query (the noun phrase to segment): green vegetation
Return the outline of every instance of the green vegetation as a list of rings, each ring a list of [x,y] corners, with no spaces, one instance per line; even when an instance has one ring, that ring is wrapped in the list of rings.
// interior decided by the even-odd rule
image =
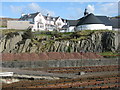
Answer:
[[[79,31],[78,34],[83,35],[89,35],[93,33],[97,33],[108,32],[113,32],[113,33],[117,31],[109,30],[82,30],[84,31]]]
[[[0,33],[1,31],[3,35],[6,34],[13,32],[23,32],[27,30],[21,30],[9,29],[3,29],[5,30],[0,29]]]
[[[81,30],[83,31],[71,32],[64,32],[50,31],[38,31],[33,33],[35,37],[40,38],[38,39],[42,39],[47,38],[47,40],[52,40],[50,39],[54,40],[58,40],[57,41],[61,40],[65,40],[78,41],[82,39],[86,39],[90,37],[88,36],[90,36],[94,33],[110,32],[116,33],[115,32],[117,31],[103,30]]]
[[[11,32],[24,32],[25,33],[23,37],[26,39],[33,39],[33,36],[35,40],[36,38],[36,43],[38,40],[38,42],[42,40],[55,40],[53,41],[57,40],[56,41],[64,40],[79,41],[80,40],[89,38],[93,33],[98,33],[107,32],[111,32],[115,33],[117,31],[103,30],[85,30],[74,32],[65,32],[51,31],[43,31],[31,32],[31,30],[22,30],[8,29],[4,29],[6,30],[1,30],[1,31],[3,35],[6,34],[10,33]]]
[[[8,26],[0,26],[1,27],[6,28]]]
[[[41,34],[35,35],[35,37],[39,39],[44,39],[51,38],[51,35],[49,35],[43,34],[45,35]]]
[[[104,52],[102,53],[99,54],[105,56],[110,55],[120,55],[120,53],[108,52]]]
[[[74,41],[79,41],[84,39],[88,39],[90,37],[81,36],[81,37],[75,39],[75,38],[69,40]]]
[[[39,37],[44,36],[53,37],[51,36],[59,37],[70,36],[71,37],[76,35],[77,37],[77,35],[80,36],[88,36],[92,34],[92,33],[103,32],[115,32],[117,31],[103,30],[82,30],[84,31],[70,32],[64,32],[50,31],[42,31],[32,32],[34,36],[41,36]],[[22,30],[8,29],[1,30],[3,29],[0,30],[1,32],[2,30],[2,34],[6,34],[12,32],[21,32],[22,31],[23,32],[27,30]]]
[[[113,53],[115,52],[103,52],[99,54],[105,57],[110,58],[120,57],[120,53],[115,53],[117,52]]]
[[[87,36],[95,32],[92,30],[85,30],[81,31],[75,33],[81,36]]]
[[[42,31],[40,32],[35,32],[33,33],[35,37],[36,37],[40,39],[47,38],[47,40],[52,40],[50,39],[55,40],[64,40],[69,39],[71,34],[73,33],[71,32],[63,32],[65,33],[54,31]]]
[[[25,32],[24,30],[24,35],[22,36],[24,40],[25,39],[33,39],[33,35],[31,31],[32,30],[26,30]]]

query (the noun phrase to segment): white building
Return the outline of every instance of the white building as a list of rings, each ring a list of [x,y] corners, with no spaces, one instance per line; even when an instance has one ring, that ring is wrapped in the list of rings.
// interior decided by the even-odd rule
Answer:
[[[108,30],[112,30],[112,25],[108,17],[104,16],[95,16],[95,15],[91,13],[90,14],[87,12],[87,8],[86,10],[85,8],[84,17],[80,18],[79,21],[76,26],[76,30],[103,30],[107,29]]]
[[[80,30],[104,30],[102,29],[106,30],[104,29],[112,30],[112,25],[108,17],[104,16],[95,16],[95,15],[91,13],[89,14],[87,11],[87,9],[85,9],[84,16],[81,18],[77,20],[71,20],[63,19],[60,17],[53,17],[49,15],[49,14],[45,16],[46,15],[43,15],[39,12],[31,14],[26,14],[28,15],[22,14],[22,15],[20,19],[18,20],[23,21],[30,21],[30,26],[32,26],[32,30],[33,32],[36,31],[52,31],[56,30],[62,32],[72,32]]]
[[[100,20],[104,18],[105,21],[106,17],[104,16],[99,17],[102,18],[100,19],[98,18],[99,16],[98,17],[91,13],[92,14],[89,14],[85,16],[80,19],[76,26],[76,30],[107,30],[105,29],[110,30],[112,30],[112,25],[108,25],[104,22],[102,20]]]
[[[20,20],[29,21],[30,21],[31,24],[33,24],[32,31],[49,31],[58,30],[63,29],[61,28],[65,25],[67,25],[66,20],[61,18],[62,17],[52,17],[48,14],[47,16],[43,15],[39,12],[36,13],[24,15],[21,16]]]

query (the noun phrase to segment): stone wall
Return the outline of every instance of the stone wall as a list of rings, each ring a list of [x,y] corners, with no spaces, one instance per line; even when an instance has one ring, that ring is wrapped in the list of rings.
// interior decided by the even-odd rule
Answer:
[[[13,68],[35,68],[46,67],[44,68],[53,67],[72,67],[87,66],[99,66],[103,65],[101,66],[108,65],[118,65],[118,60],[120,59],[116,58],[113,58],[115,59],[103,59],[95,60],[91,59],[85,60],[45,60],[41,61],[43,60],[39,61],[3,61],[2,63],[2,67]]]
[[[7,29],[13,29],[26,30],[30,25],[29,21],[7,21]]]
[[[7,25],[7,21],[9,20],[14,21],[15,20],[19,20],[16,18],[0,18],[0,26],[6,27]]]

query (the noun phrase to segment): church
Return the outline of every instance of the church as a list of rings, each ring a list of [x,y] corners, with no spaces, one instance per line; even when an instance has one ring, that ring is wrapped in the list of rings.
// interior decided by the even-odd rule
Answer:
[[[105,16],[97,16],[92,13],[90,13],[86,10],[88,9],[85,9],[84,16],[81,18],[77,20],[70,20],[64,19],[59,16],[57,17],[53,17],[48,14],[46,16],[41,14],[40,12],[29,14],[22,14],[22,15],[19,20],[20,21],[29,21],[31,25],[31,28],[33,32],[38,31],[53,31],[68,32],[72,32],[82,30],[112,30],[112,25],[110,19],[109,21],[109,17]]]

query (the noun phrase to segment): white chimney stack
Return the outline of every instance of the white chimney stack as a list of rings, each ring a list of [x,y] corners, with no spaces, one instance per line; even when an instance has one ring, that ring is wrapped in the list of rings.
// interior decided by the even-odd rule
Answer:
[[[23,13],[21,14],[22,18],[25,14]]]

